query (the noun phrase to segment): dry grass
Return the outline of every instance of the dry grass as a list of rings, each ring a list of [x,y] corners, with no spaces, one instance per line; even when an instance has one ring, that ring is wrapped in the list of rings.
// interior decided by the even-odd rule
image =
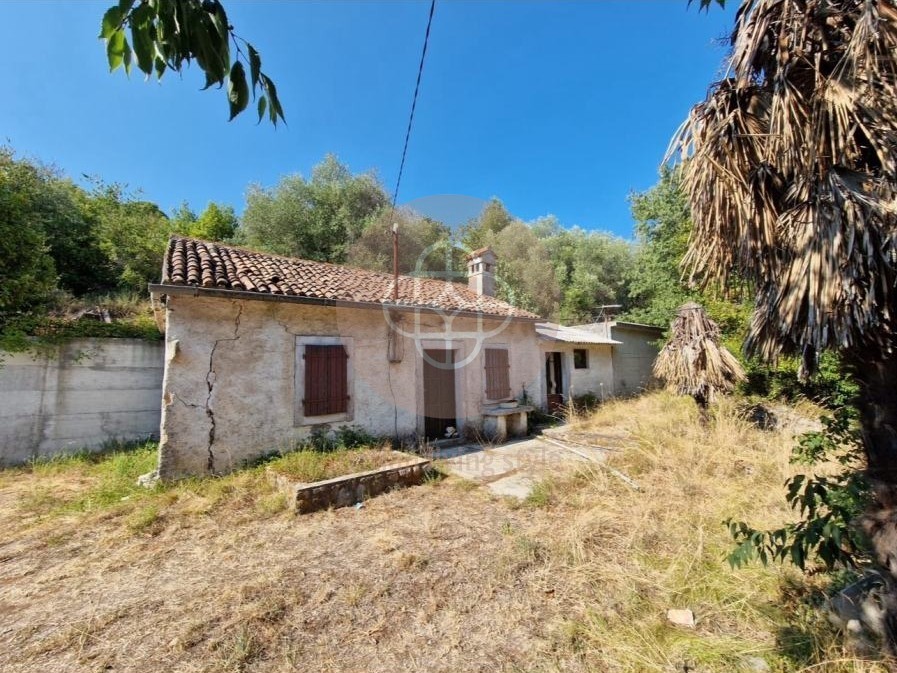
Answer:
[[[42,670],[189,671],[677,671],[690,664],[697,671],[750,671],[747,656],[762,656],[774,671],[873,671],[872,665],[852,660],[823,638],[814,643],[782,594],[783,573],[776,569],[729,570],[722,560],[729,544],[720,520],[730,516],[773,525],[784,519],[781,484],[787,469],[787,436],[753,429],[726,406],[703,428],[692,401],[657,393],[638,400],[608,404],[577,427],[578,437],[616,435],[627,449],[612,456],[613,465],[639,480],[643,490],[634,492],[602,470],[579,472],[543,485],[525,507],[450,478],[375,498],[358,511],[350,508],[295,517],[284,510],[258,468],[220,479],[184,483],[150,492],[120,490],[152,455],[147,450],[95,463],[73,460],[31,470],[0,471],[0,525],[6,533],[0,545],[0,668],[5,672]],[[663,613],[672,606],[693,608],[698,624],[692,631],[667,624]],[[820,656],[844,661],[820,664]],[[796,578],[791,592],[805,591]]]
[[[388,446],[383,448],[342,449],[329,452],[324,452],[308,449],[293,451],[270,463],[269,468],[288,477],[304,482],[314,482],[357,472],[370,471],[402,460]]]

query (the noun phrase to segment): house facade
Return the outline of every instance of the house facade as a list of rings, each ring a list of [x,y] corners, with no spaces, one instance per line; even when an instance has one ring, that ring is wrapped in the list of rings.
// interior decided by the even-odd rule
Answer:
[[[660,342],[664,331],[659,327],[624,321],[609,320],[590,324],[572,326],[575,331],[591,333],[614,342],[611,357],[614,395],[623,397],[635,395],[658,383],[652,372],[653,364],[660,350]]]
[[[613,350],[623,344],[596,332],[572,327],[567,327],[548,322],[536,324],[536,331],[544,364],[543,378],[544,408],[555,411],[573,398],[585,395],[593,395],[598,399],[603,400],[615,395]]]
[[[265,255],[233,247],[184,238],[172,238],[165,258],[162,283],[150,287],[166,336],[158,475],[165,479],[226,472],[258,456],[289,447],[318,429],[357,425],[376,435],[435,439],[475,429],[493,404],[514,399],[543,400],[543,357],[534,327],[538,317],[492,297],[494,259],[489,249],[473,253],[468,262],[469,286],[436,279],[399,276],[397,289],[393,276],[323,263]]]

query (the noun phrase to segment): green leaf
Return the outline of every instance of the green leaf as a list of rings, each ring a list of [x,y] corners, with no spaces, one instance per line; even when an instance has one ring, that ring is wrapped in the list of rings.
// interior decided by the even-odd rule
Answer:
[[[230,72],[228,84],[228,98],[230,106],[230,116],[229,121],[232,120],[247,107],[249,99],[249,94],[244,67],[238,59],[233,65]]]
[[[261,57],[252,45],[247,44],[249,57],[251,80],[253,95],[255,95],[255,91],[259,81],[260,70],[261,66]]]
[[[129,12],[135,1],[136,0],[119,0],[118,7],[123,16]]]
[[[267,105],[267,99],[265,95],[259,97],[257,106],[258,114],[258,122],[259,124],[264,116]]]
[[[127,38],[124,38],[123,49],[123,61],[124,67],[126,74],[130,73],[132,50],[128,42]],[[123,36],[125,34],[122,32]]]
[[[136,55],[138,68],[147,75],[152,74],[154,62],[155,50],[155,46],[150,34],[151,23],[146,22],[136,25],[133,21],[131,25],[131,30],[134,52]]]
[[[192,40],[190,47],[200,67],[206,75],[206,83],[204,89],[208,88],[213,84],[223,85],[224,80],[228,73],[228,66],[229,50],[226,38],[222,41],[210,19],[203,12],[204,18],[202,23],[195,25],[191,34]]]
[[[156,73],[158,79],[161,79],[166,69],[166,64],[164,60],[158,56],[156,56],[154,62],[155,69]]]
[[[269,117],[272,123],[276,126],[278,117],[285,122],[285,118],[277,96],[276,86],[270,78],[263,74],[260,74],[262,85],[269,98]]]
[[[110,68],[110,71],[114,71],[119,67],[123,65],[126,42],[124,30],[118,29],[111,34],[107,41],[107,56]]]
[[[103,39],[109,39],[121,26],[123,15],[121,10],[117,7],[110,7],[106,12],[103,17],[101,25],[101,31],[99,37]]]

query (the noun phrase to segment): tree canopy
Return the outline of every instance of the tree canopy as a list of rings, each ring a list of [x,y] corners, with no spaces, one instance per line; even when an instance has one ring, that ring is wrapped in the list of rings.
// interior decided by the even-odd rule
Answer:
[[[347,263],[352,266],[389,273],[393,271],[393,224],[398,225],[399,239],[399,271],[403,274],[413,274],[419,272],[430,272],[463,271],[463,267],[454,253],[450,229],[446,225],[408,210],[394,210],[390,207],[385,207],[372,216],[357,239],[350,244],[347,253]],[[446,265],[447,254],[451,262]]]
[[[277,254],[338,263],[345,262],[350,243],[360,236],[366,221],[389,203],[388,196],[376,176],[369,173],[354,175],[334,155],[329,155],[314,168],[310,180],[298,174],[283,177],[275,187],[267,189],[257,185],[251,186],[247,195],[239,240],[250,246]]]

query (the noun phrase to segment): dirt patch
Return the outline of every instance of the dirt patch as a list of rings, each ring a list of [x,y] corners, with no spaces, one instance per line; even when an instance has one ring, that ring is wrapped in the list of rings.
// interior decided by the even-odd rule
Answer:
[[[130,534],[125,516],[106,513],[97,517],[57,517],[6,538],[0,547],[0,668],[6,672],[43,670],[178,671],[391,671],[531,670],[556,659],[556,670],[583,670],[575,652],[553,655],[553,640],[576,592],[559,585],[539,556],[538,528],[533,514],[447,480],[388,494],[369,502],[363,510],[345,509],[297,517],[284,511],[268,517],[227,507],[193,517],[188,496],[160,511],[155,534]],[[20,528],[17,501],[33,477],[25,475],[0,491],[0,523],[6,531]]]
[[[487,487],[455,476],[379,496],[358,509],[348,508],[297,516],[286,511],[286,499],[269,484],[263,465],[217,479],[195,480],[147,491],[134,487],[133,481],[154,459],[150,448],[97,462],[63,463],[39,469],[0,471],[0,671],[4,673],[42,671],[337,671],[343,672],[445,671],[610,672],[649,671],[756,672],[759,657],[774,671],[851,672],[881,670],[850,658],[799,600],[803,579],[775,566],[732,570],[724,560],[733,543],[722,521],[732,516],[768,528],[793,519],[781,483],[796,467],[790,463],[791,432],[757,429],[730,401],[719,405],[703,423],[692,400],[661,393],[607,404],[564,431],[582,442],[619,438],[619,451],[607,452],[607,463],[637,480],[642,490],[633,490],[607,470],[588,461],[539,481],[523,503],[491,494]],[[695,628],[681,628],[666,620],[668,609],[692,610]]]

